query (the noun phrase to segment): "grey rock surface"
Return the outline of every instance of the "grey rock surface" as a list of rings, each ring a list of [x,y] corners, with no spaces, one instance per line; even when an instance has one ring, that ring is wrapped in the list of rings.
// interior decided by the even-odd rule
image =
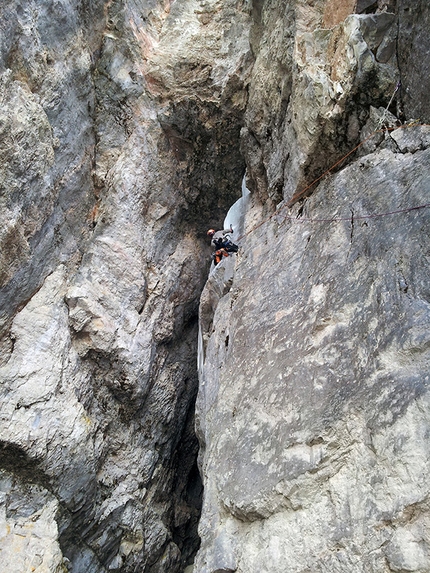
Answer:
[[[430,565],[427,532],[430,517],[428,512],[429,430],[429,249],[428,208],[407,210],[425,204],[430,195],[429,150],[428,145],[414,153],[383,149],[359,159],[320,186],[304,207],[280,211],[261,226],[248,228],[228,289],[224,288],[224,268],[217,268],[202,294],[201,317],[203,352],[197,409],[204,491],[203,515],[199,526],[202,543],[195,569],[200,573],[223,571],[321,572],[338,571],[350,572],[429,571]],[[423,140],[413,127],[406,137],[419,149]],[[207,313],[209,299],[213,314]]]
[[[430,122],[430,105],[428,95],[428,79],[430,71],[430,65],[428,56],[430,48],[430,40],[427,32],[430,15],[430,5],[424,0],[411,1],[407,0],[399,3],[398,11],[399,27],[398,57],[402,80],[402,96],[405,114],[409,118],[419,119],[423,122]]]
[[[1,549],[1,571],[22,571],[54,572],[59,573],[63,571],[63,556],[58,543],[58,529],[56,519],[58,508],[58,503],[55,497],[41,487],[28,486],[11,473],[2,470],[0,477],[1,483],[0,509],[1,521],[1,538],[3,542]],[[5,538],[8,542],[4,543]]]
[[[94,101],[90,72],[91,58],[89,47],[83,37],[82,25],[78,21],[75,2],[48,2],[42,7],[33,2],[20,2],[16,0],[3,5],[0,16],[1,44],[0,50],[1,132],[1,166],[0,179],[2,222],[0,235],[1,253],[1,300],[0,330],[4,335],[12,317],[41,285],[46,275],[54,269],[59,261],[76,264],[77,253],[88,236],[89,226],[88,215],[93,205],[94,191],[91,173],[95,141],[91,117]],[[7,353],[7,336],[1,336]]]
[[[360,131],[368,119],[370,106],[387,105],[399,79],[396,48],[397,19],[394,13],[375,9],[377,13],[361,14],[354,13],[355,2],[280,2],[273,0],[262,4],[256,23],[259,37],[255,39],[256,60],[252,73],[242,139],[242,148],[247,161],[247,182],[249,189],[273,206],[283,199],[291,197],[299,187],[303,187],[332,165],[358,143]]]
[[[414,23],[418,17],[417,40],[428,23],[427,7],[391,2],[333,2],[291,3],[265,2],[254,13],[253,49],[256,54],[241,144],[247,163],[247,183],[252,192],[233,275],[221,265],[211,274],[202,294],[200,309],[199,392],[197,400],[197,429],[201,447],[199,460],[204,486],[204,501],[199,530],[202,541],[194,569],[198,573],[310,572],[381,573],[430,571],[428,485],[429,373],[429,250],[428,205],[430,188],[428,127],[422,125],[426,120],[429,86],[425,72],[418,81]],[[429,52],[424,39],[419,48],[424,70]],[[287,206],[291,196],[302,200],[290,210]],[[319,183],[303,193],[315,178]],[[335,164],[332,172],[318,178]]]
[[[428,202],[428,129],[404,124],[428,121],[426,62],[428,11],[423,2],[297,0],[150,0],[10,0],[0,7],[0,573],[83,573],[187,573],[200,542],[197,530],[202,493],[196,461],[198,445],[194,427],[198,347],[201,382],[198,415],[200,466],[205,487],[200,549],[193,573],[276,571],[379,572],[428,570],[426,465],[427,329],[427,238],[425,210],[402,213],[401,218],[371,218],[372,213],[389,212]],[[210,252],[204,231],[221,225],[228,208],[240,197],[244,172],[250,191],[239,252],[210,272],[198,312],[199,299],[209,271]],[[327,176],[310,200],[293,208],[294,221],[283,220],[289,211],[275,212],[358,144],[361,149]]]
[[[201,484],[196,465],[197,448],[193,412],[197,386],[196,360],[198,299],[206,277],[209,255],[202,229],[217,222],[239,195],[244,166],[239,150],[239,135],[246,96],[244,83],[251,60],[247,34],[242,33],[249,19],[247,10],[236,10],[234,3],[200,2],[80,2],[73,0],[37,2],[15,0],[0,8],[0,123],[1,363],[0,470],[5,473],[1,483],[0,571],[10,573],[14,552],[20,555],[15,572],[156,572],[184,570],[199,545],[196,527],[201,505]],[[16,514],[18,504],[28,509]]]

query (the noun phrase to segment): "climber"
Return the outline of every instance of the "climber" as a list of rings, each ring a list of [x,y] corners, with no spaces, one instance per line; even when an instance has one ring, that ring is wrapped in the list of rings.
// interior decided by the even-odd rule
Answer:
[[[238,252],[238,246],[234,244],[231,240],[230,236],[233,232],[232,226],[230,226],[230,229],[216,231],[213,229],[208,230],[207,235],[211,237],[211,245],[217,250],[224,249],[227,253],[232,252]]]

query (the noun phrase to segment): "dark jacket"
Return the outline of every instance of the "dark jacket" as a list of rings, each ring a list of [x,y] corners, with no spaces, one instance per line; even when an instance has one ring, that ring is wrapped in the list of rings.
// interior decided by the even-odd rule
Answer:
[[[211,241],[211,245],[216,249],[220,248],[218,242],[218,240],[223,238],[229,233],[231,233],[231,229],[227,229],[223,230],[220,230],[216,231],[212,237]]]

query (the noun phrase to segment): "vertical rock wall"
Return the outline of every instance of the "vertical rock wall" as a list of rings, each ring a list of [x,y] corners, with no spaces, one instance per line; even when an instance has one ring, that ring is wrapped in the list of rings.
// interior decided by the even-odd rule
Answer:
[[[242,146],[248,169],[248,187],[273,206],[313,180],[358,143],[361,130],[368,120],[370,107],[378,108],[387,105],[400,78],[397,62],[397,16],[394,12],[378,8],[376,3],[363,12],[358,4],[355,14],[355,3],[337,2],[280,2],[274,1],[262,3],[258,23],[259,36],[255,41],[256,60],[249,89],[250,97],[245,116],[246,122],[242,134]]]
[[[427,268],[428,240],[425,211],[404,212],[405,219],[383,219],[379,225],[365,214],[394,212],[427,201],[429,132],[422,128],[378,136],[361,147],[361,154],[294,211],[301,224],[270,216],[279,202],[287,201],[375,129],[402,120],[428,121],[427,86],[418,61],[426,62],[427,7],[420,2],[364,1],[123,0],[12,0],[0,9],[0,203],[0,382],[0,564],[5,571],[176,573],[191,561],[199,543],[196,530],[201,498],[193,409],[197,388],[197,316],[199,295],[206,280],[209,254],[203,230],[218,224],[239,194],[245,166],[251,197],[241,254],[211,276],[201,302],[202,355],[198,424],[205,497],[200,533],[203,542],[194,569],[198,573],[226,571],[428,571],[427,524]]]
[[[220,571],[332,571],[357,572],[428,571],[428,460],[429,400],[428,385],[429,263],[428,209],[375,218],[371,216],[423,204],[430,191],[428,135],[425,150],[401,153],[383,149],[354,163],[320,187],[299,215],[297,206],[286,220],[283,213],[256,229],[246,239],[232,269],[216,268],[202,294],[201,321],[204,352],[198,401],[202,474],[204,478],[204,503],[200,529],[202,544],[195,569],[201,573]],[[419,134],[409,135],[418,148],[424,144]]]
[[[202,541],[194,570],[200,573],[314,572],[379,573],[430,571],[428,466],[429,398],[429,255],[430,134],[428,125],[414,126],[414,120],[429,121],[426,75],[417,76],[430,57],[426,42],[417,40],[428,25],[427,6],[412,2],[267,2],[255,4],[252,38],[256,59],[251,78],[242,141],[251,198],[239,255],[222,263],[210,274],[200,301],[200,384],[197,402],[197,425],[201,447],[200,464],[204,486],[204,503],[199,529]],[[315,179],[361,142],[360,148],[305,193],[300,193]],[[294,195],[303,198],[291,208],[286,207]]]
[[[251,58],[247,29],[250,19],[247,7],[230,2],[153,2],[56,0],[23,2],[16,0],[0,8],[1,134],[1,353],[0,562],[2,571],[72,572],[135,571],[181,571],[198,548],[196,525],[201,505],[201,487],[196,465],[197,442],[194,433],[193,406],[197,389],[196,359],[198,298],[206,277],[209,254],[202,229],[218,224],[227,208],[239,195],[244,166],[239,150],[239,136],[246,99],[245,84]]]
[[[426,1],[418,2],[404,1],[399,3],[398,13],[399,23],[398,50],[399,67],[403,83],[403,99],[406,116],[425,122],[430,120],[430,104],[428,100],[427,83],[426,79],[429,74],[429,60],[430,42],[426,27],[430,17],[430,7]]]

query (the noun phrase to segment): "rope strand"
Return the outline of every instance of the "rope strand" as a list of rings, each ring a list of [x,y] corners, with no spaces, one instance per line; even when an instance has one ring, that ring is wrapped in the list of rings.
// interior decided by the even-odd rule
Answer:
[[[373,214],[365,215],[353,216],[354,220],[373,219],[397,214],[402,213],[418,210],[425,208],[430,207],[430,203],[398,210],[388,212]],[[352,216],[346,217],[336,217],[324,219],[325,218],[302,218],[286,216],[283,220],[289,220],[299,222],[333,222],[350,221]]]
[[[387,106],[385,109],[378,125],[378,129],[379,129],[383,126],[382,125],[386,118],[386,114],[397,92],[401,86],[401,82],[399,81],[397,84],[395,89]]]
[[[422,124],[412,123],[395,127],[382,129],[378,129],[371,134],[335,163],[321,175],[306,187],[297,193],[285,204],[280,207],[268,217],[240,236],[237,240],[238,242],[256,230],[277,215],[286,208],[291,208],[298,201],[306,195],[310,188],[318,182],[358,149],[378,133],[383,133],[405,128],[422,126],[423,127],[430,127],[428,124]],[[354,220],[361,219],[366,219],[382,217],[421,209],[429,207],[430,203],[426,204],[384,213],[371,214],[360,216],[354,216]],[[340,218],[320,219],[290,217],[286,215],[283,220],[290,220],[300,222],[324,222],[349,221],[351,217]],[[392,97],[393,98],[400,86],[399,82]]]

